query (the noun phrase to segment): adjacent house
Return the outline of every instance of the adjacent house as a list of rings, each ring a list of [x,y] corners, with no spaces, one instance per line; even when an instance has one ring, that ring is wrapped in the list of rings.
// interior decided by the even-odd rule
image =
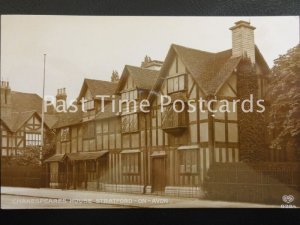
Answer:
[[[5,81],[1,81],[1,152],[2,159],[10,157],[16,157],[26,155],[26,150],[36,148],[38,152],[41,145],[41,126],[42,118],[41,120],[42,106],[42,98],[36,94],[19,92],[11,90],[9,83]],[[48,131],[52,129],[58,118],[53,114],[45,114],[44,133],[46,135]],[[45,138],[46,142],[51,140]]]

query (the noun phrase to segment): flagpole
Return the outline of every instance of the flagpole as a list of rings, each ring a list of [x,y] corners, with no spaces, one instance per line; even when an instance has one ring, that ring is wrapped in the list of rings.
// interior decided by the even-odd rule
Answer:
[[[44,103],[45,87],[45,77],[46,69],[45,71],[46,67],[46,54],[44,54],[44,62],[43,79],[43,84],[42,101],[42,115],[41,132],[41,143],[40,160],[40,164],[42,164],[42,155],[44,144]]]

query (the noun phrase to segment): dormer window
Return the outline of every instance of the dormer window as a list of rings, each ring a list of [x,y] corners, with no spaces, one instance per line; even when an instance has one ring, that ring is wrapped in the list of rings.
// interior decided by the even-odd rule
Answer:
[[[167,79],[168,93],[171,93],[180,91],[184,91],[185,89],[185,79],[186,81],[185,76],[186,78],[185,74],[180,74],[182,75],[173,76]]]
[[[122,101],[123,100],[125,99],[130,100],[136,100],[138,98],[138,94],[137,90],[130,90],[132,91],[128,91],[121,94]]]
[[[138,97],[138,93],[136,89],[134,90],[124,92],[121,94],[122,106],[122,111],[125,112],[134,112],[135,110],[136,104]]]
[[[94,108],[94,100],[89,100],[84,102],[84,107],[86,111],[93,110]]]

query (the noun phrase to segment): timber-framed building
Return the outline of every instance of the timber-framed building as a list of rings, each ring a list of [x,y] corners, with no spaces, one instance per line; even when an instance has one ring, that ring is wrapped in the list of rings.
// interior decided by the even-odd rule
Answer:
[[[146,57],[144,61],[140,67],[126,65],[119,79],[114,70],[112,82],[96,80],[85,79],[81,88],[78,99],[84,97],[89,100],[85,103],[87,112],[66,113],[62,115],[54,126],[56,130],[56,154],[44,161],[47,166],[47,173],[50,187],[57,188],[83,189],[140,193],[159,193],[198,197],[203,195],[202,187],[207,171],[214,162],[237,162],[249,159],[249,154],[259,154],[262,160],[265,156],[261,151],[265,133],[261,126],[248,126],[247,122],[263,121],[263,115],[254,114],[245,121],[243,112],[218,112],[200,111],[195,102],[196,111],[190,112],[184,110],[178,114],[171,106],[165,106],[164,113],[160,111],[160,95],[167,95],[171,97],[173,103],[177,98],[185,102],[201,98],[209,100],[213,98],[218,99],[212,107],[216,108],[220,105],[219,99],[225,99],[231,102],[235,99],[244,98],[248,93],[253,93],[255,99],[264,99],[266,93],[268,68],[267,64],[254,42],[254,28],[249,22],[239,21],[231,28],[232,34],[232,48],[224,51],[213,53],[172,44],[163,62]],[[119,113],[115,113],[110,110],[114,102],[109,97],[105,102],[104,113],[100,109],[100,103],[95,95],[108,95],[113,96],[117,99],[125,99],[141,101],[146,98],[151,103],[148,114],[139,110],[132,112],[122,105]],[[257,139],[255,148],[258,152],[251,152],[248,147]],[[66,99],[66,93],[59,91],[57,99]],[[255,133],[253,137],[249,138],[249,134]]]

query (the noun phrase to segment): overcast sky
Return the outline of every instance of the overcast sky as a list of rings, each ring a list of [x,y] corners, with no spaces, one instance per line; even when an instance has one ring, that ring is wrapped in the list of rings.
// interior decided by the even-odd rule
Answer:
[[[125,64],[139,66],[145,55],[149,55],[153,59],[164,60],[170,45],[173,43],[206,51],[215,52],[231,48],[231,32],[229,28],[237,21],[242,19],[250,22],[255,28],[255,41],[270,67],[274,65],[272,61],[299,42],[299,17],[110,17],[70,16],[1,16],[1,72],[2,80],[8,80],[12,89],[17,91],[37,93],[41,96],[42,90],[43,62],[43,54],[47,53],[46,72],[46,95],[55,95],[57,88],[66,87],[69,100],[78,96],[84,78],[110,80],[112,70],[116,70],[121,74]]]

